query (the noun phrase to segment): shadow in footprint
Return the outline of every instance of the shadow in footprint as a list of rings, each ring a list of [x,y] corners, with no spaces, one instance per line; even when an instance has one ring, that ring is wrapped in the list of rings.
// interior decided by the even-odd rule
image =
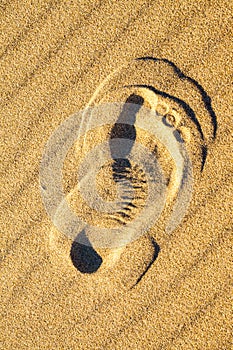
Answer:
[[[76,237],[76,239],[78,238],[83,244],[80,243],[75,240],[72,244],[70,253],[70,257],[72,261],[72,262],[76,269],[83,273],[88,273],[90,274],[95,272],[98,270],[102,263],[102,259],[100,255],[95,251],[91,244],[91,243],[86,235],[84,230]]]
[[[110,138],[110,146],[112,158],[114,162],[112,166],[113,174],[113,178],[115,182],[124,181],[124,177],[133,180],[130,175],[131,169],[131,165],[127,157],[130,153],[136,138],[136,130],[134,124],[136,119],[136,115],[141,106],[143,105],[144,99],[136,94],[131,94],[128,98],[122,111],[118,118],[117,123],[112,127]],[[96,272],[102,264],[102,258],[94,249],[84,230],[76,237],[76,238],[71,247],[70,253],[70,257],[75,268],[81,272],[90,274]],[[123,158],[114,159],[114,145],[111,144],[111,140],[115,138],[124,138],[131,141],[126,148],[122,151]],[[153,257],[145,270],[137,280],[135,285],[139,283],[150,267],[156,259],[159,253],[160,249],[157,243],[151,238],[152,243],[154,247],[154,253]]]
[[[131,174],[131,164],[128,158],[136,139],[136,131],[135,124],[137,112],[139,111],[145,100],[140,96],[136,94],[131,94],[127,99],[124,106],[122,111],[119,116],[116,122],[111,130],[110,138],[110,142],[109,142],[111,154],[113,161],[112,169],[113,173],[113,178],[116,183],[121,182],[128,180],[133,181]],[[115,147],[121,148],[125,147],[121,151],[122,158],[115,158]],[[126,139],[128,144],[122,144],[118,142],[117,145],[111,142],[115,139]],[[127,184],[126,187],[127,190]]]
[[[153,238],[152,236],[151,238],[150,238],[153,245],[154,251],[153,257],[147,267],[137,280],[135,284],[131,287],[131,289],[135,287],[142,279],[148,271],[154,262],[157,258],[159,254],[160,251],[160,247],[159,246]]]
[[[110,139],[117,138],[125,138],[132,141],[132,145],[129,143],[128,149],[123,151],[125,158],[130,152],[136,137],[136,130],[134,124],[137,112],[140,108],[144,101],[139,95],[131,94],[125,102],[125,106],[112,130]],[[88,238],[85,233],[84,229],[76,238],[71,247],[70,253],[70,257],[75,268],[81,272],[90,274],[96,272],[102,264],[102,259],[100,255],[96,252]],[[129,168],[131,168],[131,165],[127,158],[116,159],[112,158],[114,159],[113,171],[113,175],[115,182],[120,181],[126,177],[129,172]],[[127,124],[127,122],[131,122],[131,124]],[[111,149],[111,142],[110,147]]]

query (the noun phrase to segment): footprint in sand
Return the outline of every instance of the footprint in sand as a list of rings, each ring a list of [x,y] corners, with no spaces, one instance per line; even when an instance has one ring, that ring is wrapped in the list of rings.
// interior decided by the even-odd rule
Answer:
[[[187,211],[192,193],[193,183],[198,181],[204,168],[208,151],[216,135],[217,125],[216,117],[211,105],[211,100],[200,84],[180,71],[176,65],[168,60],[146,57],[136,59],[110,74],[97,89],[88,104],[87,109],[66,121],[49,141],[41,166],[41,182],[42,194],[45,206],[56,227],[50,229],[49,246],[54,263],[66,264],[67,268],[75,268],[82,274],[89,274],[92,279],[104,278],[108,281],[118,280],[123,285],[131,287],[138,283],[158,256],[159,248],[152,227],[156,226],[161,232],[172,232],[179,224]],[[59,171],[59,166],[64,164],[63,177]],[[62,185],[66,196],[63,194]]]

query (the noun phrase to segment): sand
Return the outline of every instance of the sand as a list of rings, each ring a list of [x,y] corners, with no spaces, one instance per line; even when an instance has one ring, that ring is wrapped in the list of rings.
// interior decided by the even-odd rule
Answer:
[[[1,266],[1,314],[0,349],[195,349],[224,350],[231,349],[232,299],[232,151],[232,7],[229,1],[103,1],[76,1],[13,0],[0,2],[1,92]],[[104,103],[125,102],[132,95],[143,99],[143,105],[150,110],[158,112],[167,127],[177,129],[192,162],[194,180],[191,201],[180,224],[170,233],[165,232],[164,221],[171,213],[181,180],[174,170],[174,163],[164,145],[158,145],[154,137],[136,126],[136,141],[154,152],[162,167],[168,189],[167,203],[159,221],[142,235],[124,245],[121,239],[117,240],[115,248],[103,247],[99,241],[85,247],[56,228],[46,212],[41,195],[40,166],[46,143],[50,136],[67,118],[88,106],[92,108]],[[81,198],[77,182],[77,168],[91,148],[110,137],[113,130],[108,124],[93,133],[85,131],[85,137],[70,150],[64,165],[63,182],[66,198],[73,210],[90,224],[111,228],[119,220],[122,227],[135,218],[140,210],[141,203],[137,196],[134,203],[136,209],[127,216],[121,213],[111,221],[89,209]],[[108,163],[95,182],[100,195],[107,201],[115,197],[115,183],[111,174],[112,164]],[[133,164],[134,177],[139,181],[139,169]],[[84,231],[79,238],[90,244]],[[146,185],[139,188],[138,192],[148,193]],[[190,107],[195,113],[198,122],[193,122]]]

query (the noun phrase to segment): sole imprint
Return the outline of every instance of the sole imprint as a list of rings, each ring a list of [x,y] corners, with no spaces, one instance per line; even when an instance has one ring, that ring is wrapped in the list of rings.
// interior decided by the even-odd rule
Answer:
[[[148,188],[145,174],[141,167],[128,159],[135,142],[139,142],[149,149],[159,162],[164,174],[167,190],[166,203],[161,218],[161,225],[170,213],[183,179],[178,174],[174,161],[165,146],[160,141],[137,126],[137,120],[141,107],[145,106],[161,119],[166,128],[170,128],[173,132],[174,137],[180,145],[184,142],[192,162],[192,168],[195,180],[199,178],[204,168],[208,151],[216,136],[217,128],[216,116],[211,105],[211,99],[199,83],[186,75],[172,62],[166,59],[160,59],[149,57],[143,57],[134,60],[128,64],[119,68],[108,76],[95,91],[87,107],[94,108],[107,103],[123,102],[124,106],[115,123],[98,129],[93,136],[92,131],[85,131],[89,122],[83,119],[80,125],[80,133],[85,135],[76,144],[76,157],[81,160],[97,142],[108,140],[111,148],[111,142],[115,139],[126,139],[131,141],[123,153],[121,158],[114,158],[114,152],[111,152],[111,161],[100,170],[96,179],[96,183],[90,186],[96,186],[98,195],[107,201],[111,201],[116,195],[116,184],[121,184],[125,203],[121,211],[106,215],[106,221],[110,228],[113,224],[124,226],[138,215],[145,202]],[[153,237],[146,235],[129,244],[122,244],[122,237],[119,238],[119,247],[112,249],[103,249],[95,248],[85,229],[74,239],[70,252],[67,246],[64,250],[64,242],[59,245],[59,231],[53,232],[50,247],[58,251],[72,261],[74,266],[82,273],[95,273],[96,278],[110,274],[112,278],[119,278],[127,287],[133,286],[139,282],[155,260],[160,250]],[[81,206],[85,217],[95,224],[93,209],[87,209],[80,198],[80,192],[74,188],[67,196],[69,202],[74,210],[80,212]],[[131,182],[134,196],[128,194],[128,182]],[[97,226],[100,219],[97,214]],[[82,235],[83,242],[79,241]]]

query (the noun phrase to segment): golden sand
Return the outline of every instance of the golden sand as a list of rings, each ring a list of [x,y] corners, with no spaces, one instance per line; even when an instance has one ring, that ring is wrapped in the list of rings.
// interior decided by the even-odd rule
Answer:
[[[1,108],[1,269],[1,314],[0,349],[171,349],[230,350],[232,345],[231,331],[232,277],[232,151],[232,4],[228,1],[121,1],[88,1],[2,0],[0,4]],[[41,198],[39,182],[39,166],[46,142],[55,129],[71,115],[87,106],[107,102],[124,102],[131,93],[143,96],[146,106],[168,116],[167,123],[173,123],[187,145],[194,167],[194,185],[191,203],[180,225],[169,235],[156,225],[146,234],[125,246],[111,248],[83,248],[60,232],[48,217]],[[83,155],[110,132],[109,126],[105,126],[94,135],[86,134],[84,145],[77,144],[70,152],[64,165],[64,189],[73,208],[101,226],[103,218],[93,215],[83,206],[75,186],[77,165]],[[158,85],[161,90],[167,89],[169,94],[192,105],[205,135],[205,142],[191,122],[182,123],[186,118],[187,110],[181,108],[179,101],[160,94],[155,103],[149,90],[132,84]],[[156,152],[170,186],[170,203],[163,214],[168,215],[176,190],[176,177],[172,172],[171,160],[162,146]],[[108,173],[112,167],[108,164],[96,184],[100,193],[107,201],[114,197],[114,184]],[[218,120],[208,119],[198,86],[211,98],[211,107]],[[137,141],[152,149],[156,148],[153,139],[138,128]],[[85,269],[85,254],[92,256],[99,268],[94,271]],[[159,59],[153,69],[147,67],[152,63],[133,61],[138,57],[151,57]],[[202,171],[201,146],[208,146],[208,154]],[[105,178],[113,192],[106,192],[106,187],[101,185],[101,178]],[[180,76],[173,67],[178,67],[184,76]],[[129,85],[122,93],[122,85]]]

